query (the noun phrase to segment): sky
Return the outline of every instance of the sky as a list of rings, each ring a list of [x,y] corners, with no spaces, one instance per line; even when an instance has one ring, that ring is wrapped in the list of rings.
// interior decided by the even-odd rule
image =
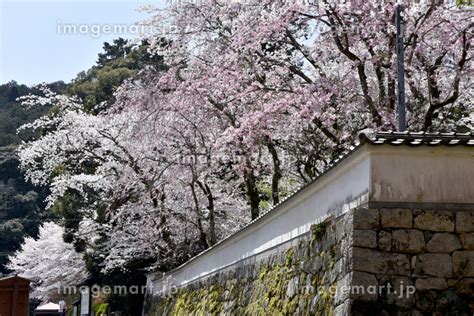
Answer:
[[[34,85],[43,82],[65,81],[70,82],[80,71],[88,69],[96,63],[98,53],[102,51],[103,44],[119,37],[131,38],[136,36],[136,22],[146,19],[147,15],[137,10],[142,5],[152,4],[164,8],[168,0],[55,0],[0,0],[0,84],[14,80],[21,84]]]

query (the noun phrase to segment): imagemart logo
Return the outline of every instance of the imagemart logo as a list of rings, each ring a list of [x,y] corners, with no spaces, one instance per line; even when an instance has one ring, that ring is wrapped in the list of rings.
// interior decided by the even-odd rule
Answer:
[[[61,295],[75,295],[81,293],[90,293],[92,298],[97,298],[103,295],[134,295],[138,294],[165,297],[172,297],[178,294],[179,287],[173,278],[168,277],[159,289],[150,284],[141,286],[137,285],[128,286],[124,285],[100,285],[96,284],[91,286],[57,286],[57,293]],[[405,284],[402,280],[401,284],[393,285],[389,283],[382,285],[345,285],[339,286],[333,285],[328,287],[324,286],[313,287],[308,285],[303,287],[304,293],[311,293],[320,296],[330,293],[332,297],[340,296],[344,296],[348,294],[357,296],[362,295],[378,297],[378,295],[391,295],[399,299],[408,298],[412,297],[416,291],[416,287],[411,284]]]
[[[148,34],[166,34],[171,33],[176,30],[172,27],[168,27],[164,25],[155,26],[138,24],[139,23],[131,24],[81,24],[65,23],[61,20],[57,20],[56,25],[56,33],[60,35],[87,35],[93,38],[98,38],[104,35],[112,34],[119,35],[134,35],[136,36]]]

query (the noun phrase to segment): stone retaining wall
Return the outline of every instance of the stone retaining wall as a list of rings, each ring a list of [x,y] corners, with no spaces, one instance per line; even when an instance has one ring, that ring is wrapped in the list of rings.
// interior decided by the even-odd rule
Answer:
[[[350,238],[349,234],[352,226],[352,217],[346,215],[332,221],[312,226],[311,233],[298,238],[293,246],[282,252],[273,252],[261,260],[254,261],[251,259],[180,289],[174,294],[168,293],[164,296],[149,297],[145,305],[146,315],[205,315],[209,314],[240,315],[260,315],[299,314],[308,313],[320,315],[333,312],[335,308],[335,297],[334,292],[337,282],[343,280],[350,271]]]
[[[445,315],[451,313],[455,315],[462,314],[471,315],[474,311],[474,211],[398,209],[365,209],[354,212],[352,284],[359,284],[383,286],[391,286],[398,294],[383,292],[373,295],[345,296],[353,314],[380,313],[384,311],[394,314],[399,311],[414,315],[430,314]],[[399,298],[401,284],[405,290],[410,286],[414,286],[415,293],[407,297]]]
[[[145,306],[145,315],[200,315],[204,314],[235,315],[345,315],[350,314],[413,315],[434,314],[471,315],[474,311],[474,211],[458,210],[377,209],[359,208],[339,217],[314,226],[310,235],[305,235],[298,239],[294,246],[282,252],[261,256],[262,260],[247,260],[162,296],[148,296]]]

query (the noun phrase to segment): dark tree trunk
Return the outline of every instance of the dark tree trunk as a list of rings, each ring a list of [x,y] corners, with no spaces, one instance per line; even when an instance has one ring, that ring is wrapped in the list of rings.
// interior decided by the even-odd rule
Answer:
[[[279,182],[282,177],[281,164],[275,147],[271,139],[267,139],[267,147],[272,157],[273,165],[272,188],[272,197],[273,205],[277,205],[280,201],[279,194]]]
[[[247,168],[245,172],[245,182],[250,205],[251,209],[251,218],[252,220],[256,219],[259,215],[259,207],[260,199],[255,177],[253,170],[248,162],[247,167]]]

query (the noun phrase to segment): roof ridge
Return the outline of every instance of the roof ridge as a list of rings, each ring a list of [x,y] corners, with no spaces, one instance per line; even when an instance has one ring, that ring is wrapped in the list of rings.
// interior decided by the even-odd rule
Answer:
[[[361,143],[368,143],[374,145],[381,145],[385,144],[394,145],[402,145],[402,144],[411,146],[428,145],[428,146],[443,145],[451,146],[458,145],[474,146],[474,131],[462,133],[458,132],[424,132],[426,131],[413,132],[379,131],[375,132],[371,130],[367,129],[360,132],[358,136]]]

